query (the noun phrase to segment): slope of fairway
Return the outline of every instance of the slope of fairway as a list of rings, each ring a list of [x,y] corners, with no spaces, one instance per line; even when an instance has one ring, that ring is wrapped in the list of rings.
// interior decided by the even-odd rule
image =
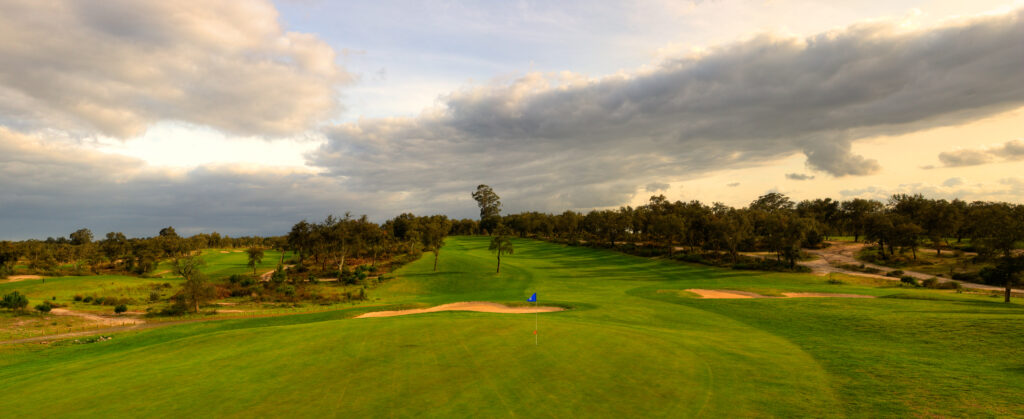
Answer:
[[[746,416],[831,416],[1024,414],[1013,401],[1024,383],[1024,362],[1010,355],[1024,344],[1022,336],[1005,331],[1020,330],[1024,316],[1020,306],[990,303],[984,297],[850,285],[828,285],[820,277],[729,271],[642,259],[609,252],[521,240],[496,276],[486,237],[452,237],[441,253],[439,272],[431,272],[433,260],[418,260],[399,271],[396,278],[370,294],[376,307],[294,316],[182,325],[116,336],[113,340],[85,345],[0,347],[0,411],[13,416],[395,416]],[[384,318],[351,319],[361,312],[466,301],[519,302],[536,291],[542,304],[570,305],[571,311],[535,314],[443,312]],[[683,291],[691,288],[747,290],[768,295],[780,292],[839,292],[903,298],[702,300]],[[540,323],[539,345],[534,345],[534,316]]]

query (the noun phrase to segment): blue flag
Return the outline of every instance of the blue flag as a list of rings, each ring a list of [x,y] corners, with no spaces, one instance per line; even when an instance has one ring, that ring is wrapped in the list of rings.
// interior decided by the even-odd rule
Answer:
[[[537,300],[537,295],[536,293],[532,293],[534,294],[526,301],[531,302],[536,302]]]

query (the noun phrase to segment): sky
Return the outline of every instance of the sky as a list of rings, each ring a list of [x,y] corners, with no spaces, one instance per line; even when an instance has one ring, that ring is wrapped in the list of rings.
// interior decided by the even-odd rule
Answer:
[[[564,2],[320,1],[0,0],[0,239],[46,238],[89,227],[98,237],[110,231],[149,237],[168,225],[185,234],[216,231],[228,235],[285,234],[295,222],[351,212],[382,221],[405,212],[475,218],[477,209],[470,195],[478,184],[490,184],[501,197],[505,212],[584,210],[644,204],[651,195],[743,206],[766,192],[781,192],[796,200],[828,197],[885,199],[895,193],[920,193],[932,198],[1024,202],[1024,1],[682,1]]]

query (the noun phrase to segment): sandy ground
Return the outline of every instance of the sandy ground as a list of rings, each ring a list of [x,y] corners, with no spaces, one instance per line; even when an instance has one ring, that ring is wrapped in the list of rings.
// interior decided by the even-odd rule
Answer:
[[[378,311],[365,313],[355,318],[382,317],[388,317],[415,314],[448,311],[468,311],[494,313],[515,313],[519,314],[526,313],[552,312],[561,311],[565,309],[560,307],[541,306],[535,307],[531,306],[511,307],[500,304],[489,302],[458,302],[422,309],[418,309],[391,311]]]
[[[0,282],[15,282],[24,280],[37,279],[41,279],[45,277],[38,275],[13,275],[8,277],[6,280],[0,280]]]
[[[819,297],[828,298],[832,297],[837,298],[875,298],[874,296],[855,294],[824,293],[814,293],[784,292],[783,295],[788,298],[810,298]]]
[[[63,316],[73,316],[83,318],[104,325],[111,326],[134,325],[144,323],[144,321],[140,319],[131,317],[109,317],[88,313],[74,311],[63,308],[53,308],[50,313],[54,315]]]
[[[706,299],[733,299],[756,298],[807,298],[811,297],[828,298],[875,298],[872,296],[853,294],[817,293],[795,293],[793,292],[783,293],[784,297],[775,297],[762,295],[750,292],[727,290],[686,289],[686,291],[697,294]]]
[[[843,264],[855,264],[878,269],[885,272],[897,269],[860,261],[855,258],[856,253],[866,246],[866,243],[837,242],[830,241],[830,246],[823,249],[805,249],[805,251],[820,257],[814,260],[797,262],[802,265],[811,268],[813,273],[823,276],[831,272],[897,281],[901,279],[886,276],[843,269],[834,265]],[[999,291],[1005,288],[966,282],[960,282],[963,287],[969,289],[992,291]],[[904,274],[922,280],[935,277],[940,282],[948,282],[952,279],[938,277],[926,273],[904,270]]]

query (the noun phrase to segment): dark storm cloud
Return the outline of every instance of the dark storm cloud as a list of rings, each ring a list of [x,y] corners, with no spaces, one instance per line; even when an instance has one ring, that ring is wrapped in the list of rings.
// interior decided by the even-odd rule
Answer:
[[[401,192],[444,209],[468,198],[464,192],[481,183],[487,183],[525,208],[550,209],[619,205],[645,184],[665,182],[715,170],[747,166],[800,152],[806,155],[808,168],[837,176],[874,174],[879,168],[877,161],[851,152],[852,141],[873,135],[894,135],[942,125],[953,125],[1024,104],[1024,54],[1022,10],[1005,15],[980,18],[921,31],[903,32],[884,24],[865,24],[801,39],[761,36],[748,41],[712,49],[702,55],[664,62],[657,68],[595,80],[559,79],[532,74],[510,84],[466,89],[443,98],[442,105],[415,118],[368,119],[327,129],[329,143],[308,158],[354,189]]]

